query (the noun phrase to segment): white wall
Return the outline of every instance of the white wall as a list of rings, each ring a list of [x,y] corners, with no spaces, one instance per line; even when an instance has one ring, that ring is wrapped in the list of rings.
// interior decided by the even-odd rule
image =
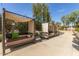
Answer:
[[[42,32],[48,32],[48,23],[42,23]]]
[[[28,22],[28,32],[34,33],[34,29],[35,31],[34,26],[34,21],[30,21],[32,22]]]

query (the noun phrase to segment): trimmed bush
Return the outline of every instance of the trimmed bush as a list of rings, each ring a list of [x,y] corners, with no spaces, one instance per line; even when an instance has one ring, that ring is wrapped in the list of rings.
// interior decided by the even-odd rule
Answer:
[[[13,32],[12,35],[12,39],[15,40],[19,38],[19,33],[15,32]]]

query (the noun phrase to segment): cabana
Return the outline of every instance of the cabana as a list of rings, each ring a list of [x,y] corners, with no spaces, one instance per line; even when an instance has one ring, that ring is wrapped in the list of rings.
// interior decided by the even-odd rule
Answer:
[[[35,36],[34,31],[35,33],[34,24],[34,20],[31,18],[18,14],[8,11],[4,9],[3,9],[2,22],[3,38],[2,42],[3,44],[2,43],[3,47],[3,56],[5,53],[6,48],[9,48],[20,45],[30,42],[34,41],[34,37],[35,39],[34,34]],[[6,24],[6,20],[11,21],[12,21],[12,25],[15,26],[17,22],[18,23],[27,23],[28,25],[27,24],[28,28],[27,26],[28,30],[27,32],[31,32],[29,33],[31,34],[27,33],[23,35],[20,35],[18,36],[19,38],[13,41],[12,38],[8,38],[8,37],[13,35],[10,33],[11,34],[7,34],[6,27],[5,28]],[[15,29],[11,30],[14,31],[14,30]],[[7,41],[10,40],[12,41]],[[16,33],[16,35],[17,35],[17,34]],[[10,36],[7,36],[8,35]],[[22,39],[22,37],[23,37],[23,38]]]

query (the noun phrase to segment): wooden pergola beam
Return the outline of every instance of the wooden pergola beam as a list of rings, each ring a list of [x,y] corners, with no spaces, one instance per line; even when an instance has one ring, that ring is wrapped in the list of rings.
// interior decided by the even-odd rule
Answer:
[[[11,20],[15,22],[27,22],[34,21],[30,18],[24,17],[20,15],[14,13],[8,12],[10,11],[5,11],[5,18]]]

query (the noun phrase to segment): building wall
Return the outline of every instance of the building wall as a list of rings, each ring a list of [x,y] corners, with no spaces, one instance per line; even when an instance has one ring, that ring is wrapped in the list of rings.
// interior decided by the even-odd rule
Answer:
[[[34,26],[34,21],[30,21],[29,23],[28,21],[28,32],[34,33],[34,29],[35,31]]]
[[[42,31],[44,32],[48,32],[48,23],[42,23]]]

